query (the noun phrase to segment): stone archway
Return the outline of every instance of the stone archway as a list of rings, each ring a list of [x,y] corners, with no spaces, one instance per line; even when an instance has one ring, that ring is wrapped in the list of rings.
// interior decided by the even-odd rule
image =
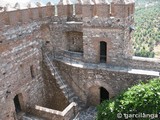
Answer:
[[[96,105],[100,104],[101,100],[101,88],[104,88],[108,93],[108,99],[113,97],[114,95],[114,93],[111,87],[106,84],[106,83],[102,81],[96,80],[97,81],[92,81],[87,83],[86,86],[88,91],[87,92],[87,103],[88,105],[92,105],[96,106]]]

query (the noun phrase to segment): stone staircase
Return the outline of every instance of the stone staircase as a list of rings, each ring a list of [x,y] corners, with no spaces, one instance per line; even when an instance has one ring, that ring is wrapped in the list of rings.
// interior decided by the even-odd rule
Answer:
[[[45,61],[50,70],[52,75],[55,77],[56,81],[56,82],[59,86],[59,87],[62,91],[67,99],[68,99],[69,103],[73,102],[77,103],[78,107],[78,111],[80,111],[85,108],[86,105],[81,101],[83,100],[79,100],[81,99],[77,96],[76,95],[72,89],[68,84],[61,76],[58,70],[58,69],[53,61],[51,61],[49,55],[48,57],[47,53],[45,53]]]

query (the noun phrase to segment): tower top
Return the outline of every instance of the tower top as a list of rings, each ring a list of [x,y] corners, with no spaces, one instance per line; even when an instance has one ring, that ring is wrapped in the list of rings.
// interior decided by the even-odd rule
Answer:
[[[59,5],[69,5],[74,4],[69,0],[60,0],[58,4]]]
[[[128,4],[135,3],[135,0],[112,0],[113,3],[118,4]]]
[[[89,4],[93,5],[94,4],[93,0],[82,0],[82,4]]]
[[[96,4],[109,4],[109,1],[107,0],[94,0],[92,1]]]

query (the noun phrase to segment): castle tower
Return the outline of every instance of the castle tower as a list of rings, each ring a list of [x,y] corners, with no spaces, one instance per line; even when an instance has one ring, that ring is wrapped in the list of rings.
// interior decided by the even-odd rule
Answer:
[[[133,26],[134,21],[133,16],[134,12],[135,4],[134,0],[113,0],[112,5],[112,7],[115,7],[110,9],[113,9],[113,16],[123,19],[124,23],[124,39],[123,37],[124,41],[123,56],[125,58],[129,58],[133,56],[133,52],[132,45],[131,37],[133,33],[132,30],[133,32],[132,24]]]
[[[132,16],[134,12],[134,2],[130,0],[131,1],[119,0],[113,0],[112,3],[107,2],[102,0],[93,0],[93,4],[89,3],[85,3],[89,6],[93,6],[92,13],[93,11],[92,16],[90,15],[87,16],[85,12],[86,10],[83,11],[83,40],[84,58],[86,62],[99,63],[104,63],[116,65],[124,65],[125,63],[125,58],[128,58],[132,56],[132,51],[131,32],[132,34],[130,27],[133,23],[133,18]]]

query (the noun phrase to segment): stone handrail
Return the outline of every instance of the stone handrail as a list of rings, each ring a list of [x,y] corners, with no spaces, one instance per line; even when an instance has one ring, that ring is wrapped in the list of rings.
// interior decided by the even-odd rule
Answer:
[[[35,114],[41,117],[52,120],[68,120],[76,115],[77,112],[76,111],[77,104],[74,102],[70,103],[63,111],[59,111],[57,110],[51,109],[44,107],[36,105],[35,108]]]
[[[160,64],[160,59],[152,58],[148,58],[142,57],[134,56],[133,55],[132,60],[136,60],[149,62],[159,62]]]
[[[160,71],[160,59],[152,58],[147,58],[143,57],[133,56],[132,58],[128,59],[129,58],[125,59],[126,63],[124,66],[130,68],[146,70],[151,70]],[[87,63],[86,62],[83,56],[83,53],[78,52],[74,52],[61,49],[60,49],[54,53],[54,57],[56,57],[58,59],[65,59],[71,62],[83,62]],[[103,57],[107,57],[105,56],[100,56]],[[100,57],[99,55],[98,57]]]
[[[160,59],[151,58],[147,58],[134,56],[132,58],[127,60],[128,62],[128,66],[135,68],[144,69],[153,70],[160,71]]]
[[[86,62],[83,57],[83,53],[81,53],[81,57],[79,59],[78,56],[79,54],[76,52],[72,52],[64,50],[58,50],[58,53],[57,51],[53,53],[52,54],[51,56],[58,60],[65,62],[70,65],[82,68],[92,68],[112,70],[115,69],[113,70],[124,72],[129,72],[136,73],[133,71],[129,71],[132,70],[136,70],[136,69],[152,72],[150,71],[155,71],[156,73],[156,77],[159,73],[157,72],[160,72],[160,61],[159,59],[151,58],[138,57],[134,56],[130,59],[125,59],[125,64],[121,66],[116,66],[112,64],[107,64],[103,63],[99,64],[93,63],[94,64]],[[150,74],[142,72],[143,74],[147,74],[150,75]],[[73,55],[73,54],[77,54],[78,55]],[[76,56],[78,57],[73,57]]]

